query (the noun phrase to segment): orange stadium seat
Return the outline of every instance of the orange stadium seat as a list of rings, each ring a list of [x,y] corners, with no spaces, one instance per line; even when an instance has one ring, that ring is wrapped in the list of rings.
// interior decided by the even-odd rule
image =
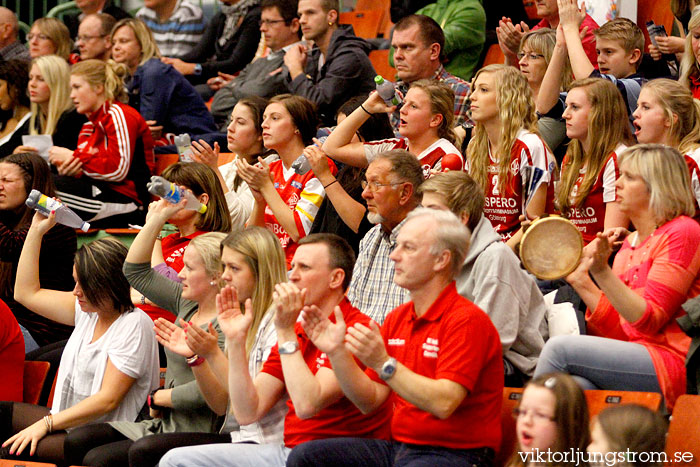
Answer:
[[[23,378],[23,402],[36,405],[39,401],[40,395],[50,367],[50,363],[42,361],[24,361]]]
[[[374,50],[369,53],[369,58],[377,74],[380,75],[386,79],[392,81],[396,81],[396,69],[389,64],[389,49],[384,49],[382,50]]]
[[[585,394],[591,419],[607,407],[617,405],[631,403],[641,405],[655,411],[659,409],[662,399],[661,394],[652,392],[620,391],[605,390],[585,390]]]
[[[676,401],[670,421],[669,429],[666,441],[666,451],[668,461],[666,465],[680,467],[700,466],[700,395],[681,395]],[[690,462],[682,462],[688,460]]]
[[[368,39],[375,38],[378,36],[384,12],[380,10],[357,10],[350,12],[344,12],[339,15],[339,24],[348,24],[352,25],[356,36]]]
[[[516,425],[512,414],[514,409],[518,404],[523,392],[523,388],[515,388],[505,387],[503,391],[503,397],[501,415],[501,429],[502,433],[501,444],[494,460],[494,466],[501,467],[505,465],[513,453],[517,442],[516,435]]]

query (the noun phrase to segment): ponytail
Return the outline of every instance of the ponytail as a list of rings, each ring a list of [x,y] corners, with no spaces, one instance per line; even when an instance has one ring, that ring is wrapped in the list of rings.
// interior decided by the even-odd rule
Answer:
[[[123,82],[129,73],[127,65],[117,63],[110,59],[106,61],[91,59],[85,61],[79,62],[72,66],[71,71],[71,75],[77,75],[81,76],[92,86],[103,86],[105,94],[106,100],[110,101],[117,100],[121,102],[128,102],[128,96]]]

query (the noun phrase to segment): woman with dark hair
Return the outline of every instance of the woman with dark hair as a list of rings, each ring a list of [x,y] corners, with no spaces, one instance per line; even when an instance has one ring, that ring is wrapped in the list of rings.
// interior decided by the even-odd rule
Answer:
[[[166,345],[167,367],[164,386],[152,391],[148,401],[151,419],[138,422],[128,421],[113,421],[82,427],[72,431],[66,439],[66,459],[68,463],[100,467],[129,465],[135,467],[156,465],[160,457],[171,447],[162,445],[160,435],[181,432],[201,432],[213,434],[220,425],[217,413],[211,410],[195,379],[194,373],[205,360],[196,354],[179,355]],[[216,298],[220,288],[221,270],[221,242],[226,235],[220,232],[212,232],[194,238],[183,254],[185,266],[178,275],[183,282],[179,283],[164,278],[150,267],[151,254],[157,236],[166,221],[184,209],[185,201],[175,204],[160,200],[150,204],[146,222],[130,247],[124,266],[124,273],[133,287],[177,317],[177,325],[185,329],[186,334],[195,326],[209,332],[220,348],[224,347],[224,336],[220,331],[217,319]]]
[[[311,166],[314,173],[326,189],[326,197],[322,202],[311,229],[310,233],[319,233],[324,232],[335,233],[346,239],[357,255],[359,250],[359,242],[373,225],[365,219],[366,203],[362,197],[363,190],[361,185],[366,169],[346,165],[341,168],[335,177],[331,172],[327,157],[320,148],[321,142],[316,139],[317,145],[308,147],[304,150],[304,154]],[[371,116],[357,131],[351,142],[362,142],[384,140],[393,137],[393,132],[387,113],[378,113]],[[344,103],[337,112],[337,123],[340,124],[345,118],[362,105],[367,96],[356,96]]]
[[[29,133],[29,127],[31,114],[30,109],[30,102],[27,93],[29,67],[26,61],[17,59],[0,62],[0,110],[9,114],[9,119],[0,123],[0,158],[11,154],[16,147],[21,145],[21,136]]]
[[[19,456],[28,450],[30,457],[63,464],[63,447],[67,429],[95,421],[125,420],[135,421],[150,391],[157,386],[159,377],[157,348],[151,321],[146,314],[132,305],[129,294],[129,283],[121,270],[128,249],[115,238],[104,238],[85,245],[76,253],[73,271],[76,286],[72,292],[58,291],[41,287],[38,268],[42,238],[55,224],[54,215],[46,217],[36,212],[26,238],[19,261],[15,293],[17,300],[35,312],[55,321],[75,327],[61,357],[52,409],[23,403],[0,403],[0,426],[6,436],[13,435],[2,444],[11,455]]]
[[[221,185],[212,169],[204,164],[198,163],[176,163],[166,168],[160,176],[191,191],[200,202],[208,207],[206,212],[201,214],[193,210],[180,210],[167,220],[172,225],[177,226],[178,231],[165,237],[157,236],[156,245],[152,253],[151,262],[156,271],[173,280],[179,282],[178,275],[184,266],[183,258],[185,249],[192,239],[208,232],[223,232],[228,233],[231,229],[231,222],[226,205],[224,194]],[[154,321],[161,317],[173,322],[174,318],[172,313],[154,305],[143,295],[133,290],[132,295],[133,302],[145,311]]]
[[[302,97],[288,94],[283,94],[272,98],[265,111],[262,126],[263,131],[262,136],[266,148],[275,150],[281,159],[268,164],[259,158],[260,164],[251,165],[243,159],[238,159],[237,164],[238,173],[252,191],[255,202],[248,224],[271,228],[279,239],[285,252],[288,267],[289,269],[299,239],[307,235],[325,195],[324,187],[311,170],[301,174],[292,165],[303,153],[304,147],[312,143],[318,122],[315,106],[312,102]],[[331,172],[336,173],[335,165],[331,165]]]
[[[250,164],[255,164],[259,157],[265,157],[270,155],[271,151],[265,149],[262,138],[262,128],[263,114],[268,102],[266,98],[251,96],[239,100],[231,114],[231,121],[227,129],[228,150],[236,154],[236,158],[230,162],[219,166],[219,144],[215,143],[213,148],[203,140],[192,142],[193,157],[195,161],[205,163],[215,171],[224,191],[232,222],[234,228],[243,228],[249,217],[254,203],[252,193],[237,171],[236,159],[244,159]]]
[[[35,189],[51,197],[55,195],[49,167],[41,157],[34,153],[20,153],[10,155],[0,160],[0,298],[10,307],[18,321],[31,335],[38,345],[42,346],[67,339],[73,328],[55,322],[29,310],[13,299],[14,287],[20,254],[28,233],[33,213],[24,203],[31,190]],[[45,287],[54,290],[69,291],[75,286],[71,275],[73,256],[77,247],[75,230],[62,225],[55,225],[43,238],[38,272],[41,284]]]

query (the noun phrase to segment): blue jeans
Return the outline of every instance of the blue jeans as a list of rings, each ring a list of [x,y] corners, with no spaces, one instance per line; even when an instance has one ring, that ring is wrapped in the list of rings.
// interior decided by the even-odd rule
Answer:
[[[657,376],[650,354],[643,345],[614,339],[583,335],[567,335],[553,337],[545,345],[539,358],[534,377],[553,372],[563,372],[572,375],[584,389],[598,389],[661,392]]]
[[[230,444],[213,444],[197,446],[176,448],[169,451],[166,455],[162,457],[158,465],[160,467],[257,467],[263,466],[276,467],[284,467],[290,449],[280,444],[228,443]]]
[[[24,326],[20,325],[20,328],[23,335],[25,346],[25,354],[30,352],[39,348],[39,346],[29,332]]]
[[[347,467],[391,466],[432,467],[436,466],[455,467],[469,465],[476,467],[483,467],[492,466],[494,456],[493,449],[485,448],[464,450],[430,446],[423,446],[382,440],[358,438],[335,438],[312,441],[296,446],[292,451],[287,460],[287,467],[300,467],[304,466],[315,467],[323,466],[334,467],[340,465]]]

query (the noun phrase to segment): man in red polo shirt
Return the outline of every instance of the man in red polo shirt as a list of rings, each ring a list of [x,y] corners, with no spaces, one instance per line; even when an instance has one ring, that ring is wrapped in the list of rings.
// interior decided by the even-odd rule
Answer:
[[[235,374],[237,378],[231,378],[229,388],[230,406],[239,424],[245,425],[257,422],[273,408],[279,399],[288,393],[288,411],[284,424],[284,444],[253,444],[245,443],[217,444],[173,449],[158,464],[164,467],[188,466],[228,466],[232,467],[283,466],[292,447],[310,440],[349,436],[389,439],[390,403],[380,404],[366,416],[344,396],[326,355],[314,346],[305,333],[297,319],[303,307],[311,305],[325,318],[329,318],[335,309],[344,322],[370,324],[370,319],[351,305],[344,295],[351,278],[354,265],[354,253],[345,240],[334,234],[312,234],[301,239],[293,259],[288,282],[277,284],[274,297],[275,321],[278,345],[273,348],[260,373],[253,380],[249,374],[245,335],[226,341],[229,348],[229,374]]]
[[[346,328],[340,309],[335,310],[335,324],[314,307],[305,307],[302,316],[303,327],[317,347],[328,355],[343,392],[365,414],[391,399],[394,409],[391,425],[393,441],[351,438],[331,439],[310,442],[297,446],[289,456],[287,466],[367,466],[391,466],[400,460],[402,465],[413,459],[422,461],[422,465],[492,465],[494,452],[500,442],[500,419],[503,382],[503,368],[499,335],[487,315],[472,303],[457,293],[454,278],[467,254],[469,231],[452,213],[418,208],[409,215],[398,237],[397,246],[390,256],[395,263],[394,282],[410,291],[412,301],[399,306],[390,313],[380,329],[376,323],[350,325]],[[366,365],[366,370],[357,365],[353,355]]]

